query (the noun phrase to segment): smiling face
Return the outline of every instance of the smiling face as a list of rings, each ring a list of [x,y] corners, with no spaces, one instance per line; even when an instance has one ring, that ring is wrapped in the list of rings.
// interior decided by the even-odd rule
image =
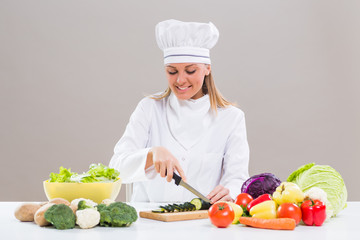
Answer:
[[[206,65],[201,63],[171,63],[166,66],[166,74],[171,91],[175,94],[178,99],[183,100],[193,99],[197,99],[203,96],[202,87],[204,80],[205,75],[209,74],[211,69],[210,65]]]

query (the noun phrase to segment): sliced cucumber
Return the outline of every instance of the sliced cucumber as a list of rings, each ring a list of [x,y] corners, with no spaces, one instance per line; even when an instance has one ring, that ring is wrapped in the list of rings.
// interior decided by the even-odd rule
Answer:
[[[184,205],[185,211],[190,211],[191,210],[188,202],[185,202]]]
[[[165,212],[171,212],[171,208],[167,205],[163,206],[161,206],[159,207],[165,210]]]
[[[178,204],[173,204],[173,205],[175,209],[175,211],[181,212],[180,211],[182,210]]]
[[[201,199],[199,198],[195,198],[190,201],[194,206],[195,206],[196,210],[200,210],[202,206]]]
[[[172,205],[168,205],[170,209],[170,212],[174,212],[175,211],[175,207]]]
[[[165,209],[161,208],[157,209],[151,211],[154,213],[164,213],[167,211]]]
[[[196,210],[196,206],[193,204],[189,202],[187,202],[185,203],[187,211],[195,211]]]
[[[181,210],[180,209],[181,212],[186,211],[186,207],[185,204],[180,204],[179,206]]]
[[[192,203],[194,206],[195,204],[196,210],[208,210],[210,208],[211,204],[199,198],[196,198],[192,199],[190,203]]]
[[[152,210],[152,212],[157,213],[165,213],[176,212],[193,211],[198,210],[196,205],[193,203],[189,202],[185,202],[181,204],[171,204],[160,206],[159,205],[159,209]]]

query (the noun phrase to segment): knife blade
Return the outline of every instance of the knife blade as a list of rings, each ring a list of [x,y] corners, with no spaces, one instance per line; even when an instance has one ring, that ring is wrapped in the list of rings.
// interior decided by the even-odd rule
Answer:
[[[180,185],[188,190],[200,198],[204,201],[210,203],[210,200],[203,195],[191,186],[182,180],[182,179],[179,175],[174,172],[173,174],[173,178],[175,181],[175,183],[177,186]]]

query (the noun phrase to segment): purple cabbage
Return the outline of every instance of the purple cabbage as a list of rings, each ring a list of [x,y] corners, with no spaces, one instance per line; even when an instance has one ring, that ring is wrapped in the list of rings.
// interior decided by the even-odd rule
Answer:
[[[269,173],[264,173],[256,175],[255,175],[246,180],[243,184],[241,190],[242,193],[247,193],[251,195],[254,199],[263,194],[272,194],[281,183],[281,182],[282,181],[273,174]]]

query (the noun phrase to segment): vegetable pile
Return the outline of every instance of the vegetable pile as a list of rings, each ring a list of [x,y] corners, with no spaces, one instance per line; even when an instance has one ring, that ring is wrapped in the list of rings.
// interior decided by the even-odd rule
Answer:
[[[81,174],[75,173],[77,172],[71,172],[70,168],[68,169],[60,166],[59,173],[50,173],[50,178],[49,182],[80,182],[84,183],[101,182],[113,182],[117,180],[120,173],[116,170],[99,163],[100,164],[91,164],[88,171]]]
[[[109,199],[105,199],[101,204],[97,204],[91,200],[82,198],[76,199],[71,202],[61,198],[56,198],[47,203],[36,204],[34,203],[24,203],[17,208],[15,212],[15,217],[21,221],[35,221],[36,225],[43,226],[53,225],[57,229],[73,229],[77,224],[80,228],[85,229],[92,228],[98,225],[106,227],[127,227],[137,220],[138,216],[136,210],[131,206],[121,202],[115,202]]]
[[[190,202],[169,204],[160,206],[151,212],[160,214],[202,210],[208,210],[208,215],[212,224],[220,228],[225,228],[233,224],[243,224],[251,227],[278,230],[294,230],[299,223],[308,226],[321,226],[331,217],[335,217],[340,211],[346,207],[347,191],[345,184],[341,176],[336,170],[329,166],[310,163],[301,167],[289,175],[286,181],[282,182],[274,175],[270,173],[263,173],[250,177],[242,186],[242,192],[236,198],[234,202],[219,201],[211,205],[199,198],[194,198]],[[15,217],[21,221],[33,221],[40,226],[52,225],[57,229],[71,229],[77,225],[82,229],[91,228],[99,225],[106,227],[127,227],[137,220],[138,216],[136,211],[133,207],[121,202],[115,202],[106,198],[100,205],[91,200],[82,198],[73,200],[71,203],[61,198],[57,198],[45,203],[38,204],[32,203],[24,203],[15,210]],[[118,178],[119,172],[100,164],[91,164],[88,172],[81,174],[74,173],[69,169],[60,167],[60,173],[50,173],[50,182],[90,182],[113,181]]]
[[[235,198],[235,204],[243,209],[241,216],[234,214],[236,207],[230,202],[217,202],[209,209],[209,216],[212,223],[218,227],[226,227],[233,223],[240,223],[249,226],[258,228],[282,230],[293,230],[301,221],[304,225],[311,226],[322,226],[325,220],[335,216],[340,211],[346,207],[347,191],[343,180],[341,176],[336,170],[329,166],[311,163],[300,167],[288,177],[286,182],[282,182],[274,175],[270,173],[265,173],[253,176],[246,180],[242,186],[242,192]]]

